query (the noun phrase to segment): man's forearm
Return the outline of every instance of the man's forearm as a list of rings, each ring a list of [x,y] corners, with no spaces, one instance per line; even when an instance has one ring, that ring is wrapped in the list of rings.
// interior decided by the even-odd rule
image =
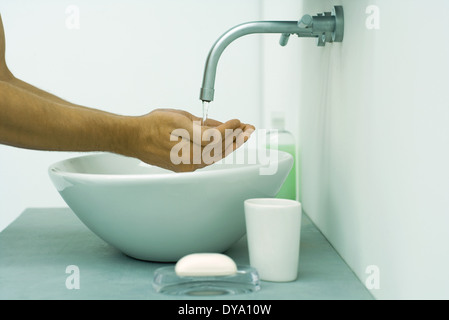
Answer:
[[[126,117],[87,108],[81,108],[58,103],[51,99],[47,99],[6,81],[0,81],[0,143],[25,148],[45,150],[68,151],[106,151],[127,154],[127,147],[132,141],[134,135],[131,117]]]
[[[109,151],[129,155],[135,134],[134,117],[119,116],[99,110],[73,104],[14,77],[7,66],[5,58],[5,38],[2,20],[0,15],[0,143],[25,148],[45,150],[70,151]]]
[[[65,100],[57,96],[36,87],[26,82],[16,78],[11,74],[4,80],[13,86],[23,89],[40,97],[59,104],[81,108],[89,109],[92,111],[101,112],[101,111],[72,103]]]
[[[0,15],[0,143],[20,147],[45,150],[78,151],[111,151],[125,154],[133,130],[131,117],[123,117],[98,110],[72,104],[60,98],[33,86],[14,77],[6,65],[5,56],[5,39],[2,20]]]

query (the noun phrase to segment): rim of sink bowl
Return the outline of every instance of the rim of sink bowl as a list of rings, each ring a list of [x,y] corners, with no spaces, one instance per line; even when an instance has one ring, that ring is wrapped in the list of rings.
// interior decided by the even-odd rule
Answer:
[[[258,168],[267,166],[267,164],[258,163],[245,165],[237,165],[233,168],[233,164],[223,164],[229,166],[225,169],[214,170],[209,168],[215,165],[221,165],[220,161],[204,168],[191,172],[175,172],[152,165],[146,163],[136,158],[123,156],[123,155],[105,152],[95,153],[96,154],[83,155],[59,161],[49,166],[48,171],[49,173],[69,178],[83,178],[87,179],[91,178],[97,181],[120,181],[127,180],[130,178],[139,180],[150,179],[175,179],[187,178],[194,174],[198,177],[204,177],[212,174],[219,175],[229,174],[230,171],[241,171],[246,169],[249,167]],[[132,159],[130,160],[140,161],[139,165],[143,164],[151,168],[161,169],[168,172],[138,173],[126,173],[122,174],[104,173],[95,173],[75,172],[65,171],[57,167],[68,161],[75,161],[84,158],[93,158],[99,156],[110,156]],[[277,153],[281,156],[276,158],[275,162],[279,163],[290,160],[293,160],[293,156],[287,152],[273,149],[266,149],[272,152]]]

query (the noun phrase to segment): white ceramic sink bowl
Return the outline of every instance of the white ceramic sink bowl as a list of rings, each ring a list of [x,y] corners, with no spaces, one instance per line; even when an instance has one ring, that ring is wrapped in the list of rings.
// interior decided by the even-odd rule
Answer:
[[[137,159],[106,153],[88,155],[65,160],[52,165],[49,169],[49,174],[55,186],[69,207],[88,228],[105,241],[127,255],[142,260],[166,262],[173,262],[190,253],[203,252],[224,252],[246,233],[243,203],[245,199],[261,197],[274,197],[283,183],[293,164],[293,157],[287,153],[267,150],[272,153],[270,166],[276,161],[277,171],[273,175],[261,175],[259,169],[268,165],[256,164],[228,164],[218,163],[195,172],[185,173],[176,173],[145,164]]]

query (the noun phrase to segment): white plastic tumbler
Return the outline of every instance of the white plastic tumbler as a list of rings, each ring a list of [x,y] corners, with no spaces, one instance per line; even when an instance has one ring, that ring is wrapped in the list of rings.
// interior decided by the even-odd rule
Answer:
[[[298,275],[298,269],[300,245],[301,215],[302,217],[301,204],[297,201],[284,199],[270,198],[261,198],[259,199],[249,199],[244,202],[248,246],[250,265],[257,269],[261,280],[277,282],[287,282],[296,280]]]

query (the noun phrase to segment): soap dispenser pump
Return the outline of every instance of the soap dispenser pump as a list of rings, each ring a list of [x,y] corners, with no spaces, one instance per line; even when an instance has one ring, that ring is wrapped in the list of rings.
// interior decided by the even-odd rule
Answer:
[[[292,168],[284,183],[275,198],[282,198],[286,199],[297,200],[297,187],[296,164],[296,145],[294,135],[285,129],[285,117],[283,112],[272,112],[272,129],[267,132],[267,148],[272,149],[276,149],[280,151],[284,151],[292,155],[294,160]]]

